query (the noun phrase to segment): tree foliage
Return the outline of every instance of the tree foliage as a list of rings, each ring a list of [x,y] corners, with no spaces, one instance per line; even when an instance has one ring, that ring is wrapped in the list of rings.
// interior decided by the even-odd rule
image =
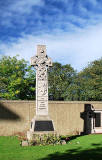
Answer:
[[[82,71],[78,73],[77,74],[73,79],[71,84],[69,86],[67,90],[66,89],[66,93],[67,95],[66,100],[72,100],[89,101],[101,101],[102,99],[102,59],[98,60],[96,60],[92,62]]]
[[[50,95],[54,97],[51,99],[56,100],[64,100],[66,99],[66,95],[65,92],[68,87],[72,82],[74,75],[75,77],[75,72],[74,70],[69,64],[65,65],[61,65],[60,63],[56,62],[57,63],[53,63],[53,67],[50,68],[48,72],[49,92],[49,97]]]
[[[63,65],[63,66],[59,63],[54,63],[54,65],[51,70],[50,68],[49,79],[49,94],[52,94],[54,100],[68,100],[89,101],[101,101],[102,99],[102,57],[101,59],[93,61],[84,69],[80,72],[78,73],[69,65]]]
[[[48,75],[49,99],[56,100],[67,100],[71,101],[72,100],[89,101],[93,100],[94,101],[101,101],[102,99],[102,57],[101,59],[93,61],[84,69],[81,72],[77,73],[69,64],[63,65],[57,62],[53,63],[52,67],[48,69]],[[13,57],[3,56],[0,60],[0,98],[3,99],[13,99],[11,100],[18,99],[22,99],[22,100],[26,99],[30,100],[31,99],[35,100],[35,72],[28,63],[23,59],[19,60],[18,61],[17,56]]]
[[[89,64],[88,67],[86,67],[83,71],[78,74],[80,81],[80,94],[81,100],[93,100],[98,101],[102,100],[102,58],[98,60],[96,60],[94,61]]]
[[[3,56],[0,60],[0,97],[3,99],[34,99],[35,97],[35,73],[24,59],[19,60],[18,61],[17,56],[11,58],[10,56]]]

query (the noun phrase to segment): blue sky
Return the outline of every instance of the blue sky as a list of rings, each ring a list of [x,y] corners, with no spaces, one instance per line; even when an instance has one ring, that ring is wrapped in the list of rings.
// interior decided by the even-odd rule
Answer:
[[[19,54],[21,58],[25,58],[26,60],[30,61],[30,57],[34,56],[36,53],[36,44],[45,44],[47,47],[47,54],[55,61],[59,62],[63,64],[69,64],[73,67],[79,71],[86,67],[89,62],[102,57],[102,0],[4,0],[0,0],[0,55],[8,55],[13,56]]]

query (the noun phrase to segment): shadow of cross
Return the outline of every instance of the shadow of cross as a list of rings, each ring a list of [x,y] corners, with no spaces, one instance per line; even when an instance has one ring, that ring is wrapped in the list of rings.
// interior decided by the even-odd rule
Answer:
[[[4,104],[0,103],[0,120],[14,120],[14,121],[22,119],[20,117],[20,116],[15,113],[11,110],[7,108]]]

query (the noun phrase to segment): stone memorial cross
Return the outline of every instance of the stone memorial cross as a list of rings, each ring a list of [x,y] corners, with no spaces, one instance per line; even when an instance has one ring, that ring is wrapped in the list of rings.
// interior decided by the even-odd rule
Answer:
[[[44,45],[38,45],[37,48],[37,55],[31,58],[31,65],[34,66],[35,70],[36,68],[36,114],[37,116],[42,115],[42,116],[44,115],[48,115],[48,78],[47,71],[48,67],[52,66],[52,62],[51,58],[49,58],[46,54],[46,46]]]

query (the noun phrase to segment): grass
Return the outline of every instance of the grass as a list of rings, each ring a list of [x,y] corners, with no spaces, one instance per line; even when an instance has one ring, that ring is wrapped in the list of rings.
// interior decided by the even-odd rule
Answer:
[[[37,146],[21,147],[18,139],[16,138],[18,137],[5,137],[1,136],[0,139],[0,160],[102,160],[102,135],[100,134],[98,135],[90,135],[77,137],[69,142],[69,143],[65,145],[47,146]]]

